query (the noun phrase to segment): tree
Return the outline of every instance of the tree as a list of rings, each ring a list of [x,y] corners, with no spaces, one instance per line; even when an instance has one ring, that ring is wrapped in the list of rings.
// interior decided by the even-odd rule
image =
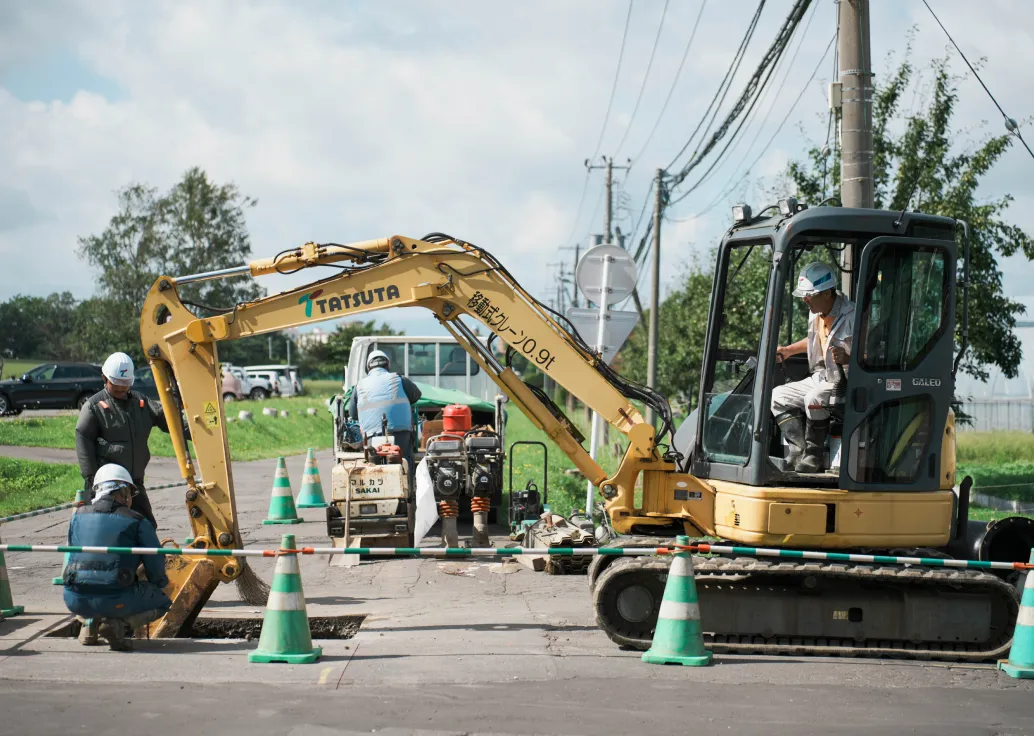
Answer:
[[[62,292],[43,297],[16,295],[6,302],[0,303],[0,349],[6,357],[58,359],[65,357],[65,339],[71,331],[76,302],[70,292]]]
[[[123,302],[140,305],[149,289],[160,274],[175,276],[227,268],[247,263],[252,253],[245,220],[245,210],[258,202],[241,194],[234,184],[216,185],[197,166],[186,172],[181,181],[166,194],[138,183],[127,186],[118,193],[119,209],[103,233],[79,238],[79,255],[100,270],[99,282],[104,296]],[[263,291],[248,277],[197,282],[179,287],[180,300],[220,307],[232,307],[235,303],[259,298]]]
[[[112,346],[142,359],[139,337],[140,311],[146,294],[160,274],[175,276],[239,266],[250,261],[251,247],[245,220],[245,210],[257,202],[241,194],[234,184],[215,185],[199,167],[189,169],[167,194],[135,182],[118,191],[119,210],[102,233],[79,238],[79,255],[100,271],[101,300],[84,302],[82,308],[102,323],[83,322],[84,331],[74,338],[77,352],[98,354]],[[264,291],[247,276],[185,284],[177,287],[180,299],[201,316],[206,316],[262,296]],[[223,360],[265,351],[263,338],[261,351],[250,346],[221,348]]]
[[[400,335],[405,333],[393,329],[386,323],[378,326],[374,320],[339,323],[325,343],[312,343],[300,353],[299,368],[306,376],[342,376],[349,360],[352,343],[354,337],[378,335]]]
[[[975,146],[961,147],[952,144],[962,136],[950,128],[958,99],[958,78],[952,75],[946,60],[934,62],[932,96],[924,113],[905,117],[900,108],[914,77],[908,44],[904,60],[886,83],[877,87],[874,100],[874,170],[876,207],[898,210],[911,206],[914,210],[965,220],[971,225],[969,350],[962,366],[967,373],[986,380],[986,365],[997,365],[1008,378],[1016,375],[1021,357],[1021,345],[1013,331],[1017,315],[1025,313],[1023,305],[1004,296],[998,258],[1019,253],[1034,259],[1034,241],[1028,233],[1003,219],[1012,200],[1010,194],[991,199],[978,198],[979,182],[1013,143],[1009,135],[989,136]],[[839,158],[813,146],[805,162],[792,162],[788,171],[800,197],[813,203],[828,196],[822,185],[827,171],[831,172],[832,196],[840,196]],[[903,117],[904,132],[896,136],[893,131]],[[956,322],[962,323],[960,304]]]

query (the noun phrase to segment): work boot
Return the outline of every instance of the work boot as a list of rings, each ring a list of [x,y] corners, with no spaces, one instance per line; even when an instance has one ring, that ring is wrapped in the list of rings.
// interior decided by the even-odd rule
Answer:
[[[829,418],[821,420],[808,419],[805,437],[805,449],[804,454],[795,466],[796,473],[818,473],[823,471],[823,455],[830,424]]]
[[[99,644],[99,621],[96,619],[85,618],[77,616],[77,620],[82,624],[78,638],[79,643],[84,646],[95,646]]]
[[[792,470],[800,459],[804,450],[805,441],[804,436],[804,419],[802,413],[795,411],[781,413],[775,417],[775,421],[788,445],[787,454],[785,458],[785,466],[788,470]]]
[[[128,628],[123,620],[117,619],[104,619],[100,626],[99,635],[106,639],[111,650],[123,652],[128,651],[132,651],[132,645],[126,637]]]

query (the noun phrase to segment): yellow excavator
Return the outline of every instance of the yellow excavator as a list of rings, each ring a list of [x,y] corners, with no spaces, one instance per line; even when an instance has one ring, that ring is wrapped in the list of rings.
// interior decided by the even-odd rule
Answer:
[[[925,214],[803,206],[790,198],[756,217],[742,205],[718,252],[696,409],[677,431],[666,398],[620,375],[558,314],[527,293],[498,259],[481,247],[438,232],[416,239],[398,236],[345,244],[312,242],[236,268],[156,280],[145,300],[140,334],[166,413],[179,466],[188,486],[185,498],[196,548],[231,549],[241,544],[220,389],[218,342],[394,307],[420,306],[429,310],[518,408],[543,430],[601,492],[617,544],[658,544],[658,538],[681,534],[770,547],[903,553],[1024,561],[1034,540],[1031,522],[1016,518],[990,525],[968,521],[968,479],[955,491],[954,378],[966,344],[968,229],[964,223]],[[1016,581],[977,571],[918,570],[887,566],[702,558],[697,563],[704,629],[716,650],[776,653],[844,653],[972,660],[997,656],[1008,648],[1017,610]],[[789,294],[801,266],[818,258],[837,263],[846,252],[843,278],[859,296],[850,364],[838,418],[843,439],[839,471],[801,474],[788,467],[769,405],[774,386],[807,375],[807,363],[776,360],[776,348],[801,338],[808,324]],[[600,557],[588,571],[598,623],[616,643],[636,648],[649,647],[669,563],[661,558]],[[149,632],[153,637],[172,636],[191,623],[219,582],[232,582],[245,572],[243,559],[167,557],[172,608]],[[183,306],[177,287],[202,280],[292,272],[330,266],[330,277],[204,317]],[[621,432],[629,443],[616,471],[609,475],[585,451],[581,434],[549,397],[511,370],[512,356],[522,356]],[[181,411],[189,423],[195,458],[191,458],[182,432]],[[640,406],[650,406],[660,420],[657,428],[643,419]],[[493,338],[483,345],[472,329],[486,326]],[[955,330],[956,299],[962,298],[962,326]]]

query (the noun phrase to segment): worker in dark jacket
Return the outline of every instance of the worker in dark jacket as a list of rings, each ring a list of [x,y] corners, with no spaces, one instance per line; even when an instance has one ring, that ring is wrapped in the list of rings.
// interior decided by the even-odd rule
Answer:
[[[159,618],[171,607],[171,601],[162,589],[168,585],[163,556],[153,555],[71,553],[64,574],[64,600],[68,608],[83,624],[79,639],[83,645],[96,645],[100,636],[106,638],[111,649],[122,651],[132,648],[126,640],[127,633]],[[92,502],[78,508],[69,525],[68,544],[74,546],[158,548],[160,544],[153,526],[132,507],[136,490],[129,472],[119,465],[107,464],[96,473]],[[138,580],[137,569],[142,564],[147,581]]]
[[[123,466],[130,473],[138,493],[134,500],[135,509],[158,528],[151,506],[143,485],[146,467],[150,459],[148,440],[152,428],[157,427],[168,434],[168,426],[161,405],[136,392],[131,391],[134,379],[134,367],[132,359],[124,353],[114,353],[103,363],[102,372],[105,378],[105,388],[90,398],[82,407],[76,428],[76,449],[78,461],[88,495],[93,483],[94,476],[104,464],[113,463]]]

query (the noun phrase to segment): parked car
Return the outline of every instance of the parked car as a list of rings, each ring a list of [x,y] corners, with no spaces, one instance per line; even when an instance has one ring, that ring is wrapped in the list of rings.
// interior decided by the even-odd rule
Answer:
[[[303,385],[297,373],[297,366],[291,365],[255,365],[253,366],[245,366],[243,370],[249,377],[256,375],[268,379],[274,387],[273,392],[283,397],[293,396],[303,393]]]
[[[268,398],[272,392],[270,381],[256,376],[248,376],[241,367],[227,363],[223,364],[224,382],[226,374],[231,374],[239,383],[240,398],[249,398],[253,400],[262,400]]]
[[[147,396],[149,399],[159,400],[159,394],[149,365],[134,370],[134,383],[132,389]]]
[[[79,408],[93,395],[105,387],[100,365],[89,363],[65,362],[52,362],[39,365],[16,379],[0,380],[0,414],[17,414],[26,409],[58,409]]]

